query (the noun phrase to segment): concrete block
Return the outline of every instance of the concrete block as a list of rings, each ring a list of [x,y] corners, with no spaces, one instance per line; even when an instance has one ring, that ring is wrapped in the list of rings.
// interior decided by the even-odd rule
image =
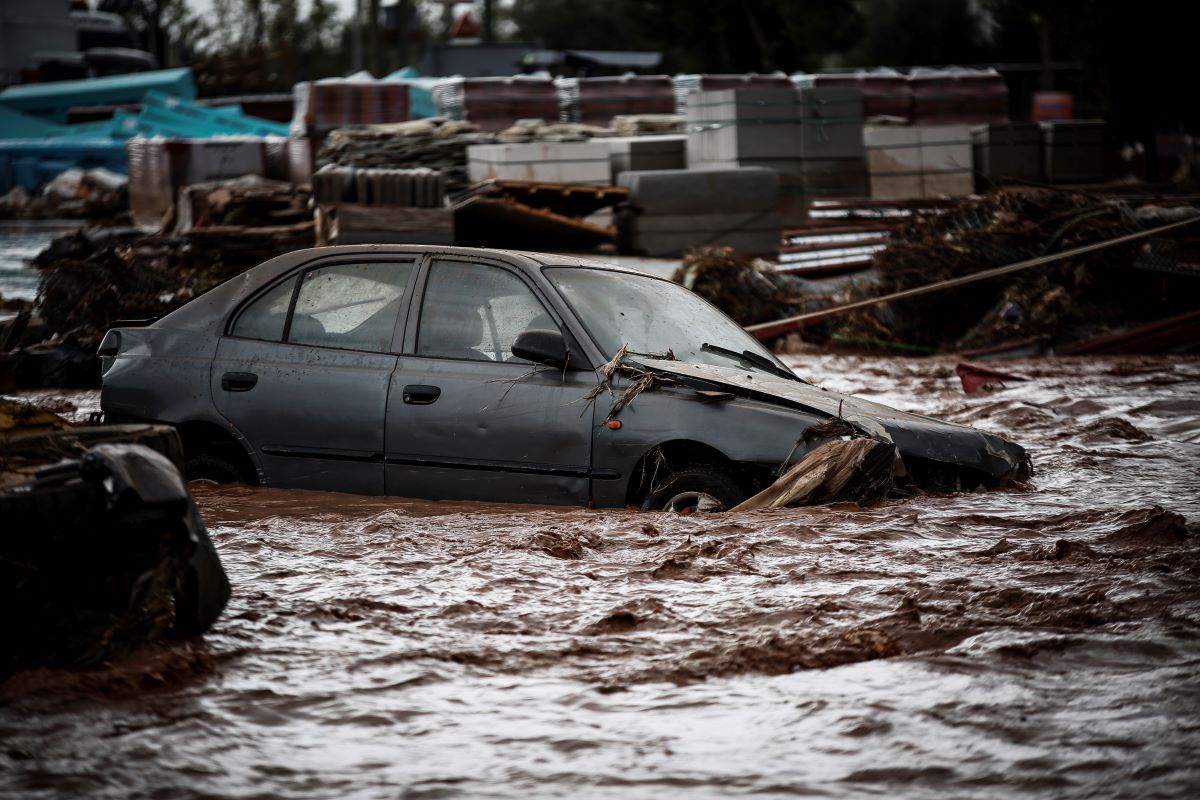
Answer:
[[[753,167],[733,169],[677,170],[626,172],[619,177],[619,184],[630,189],[630,204],[640,209],[645,214],[692,214],[763,211],[776,209],[779,191],[779,175],[773,170]]]
[[[608,146],[591,142],[533,142],[512,144],[474,145],[467,148],[469,178],[473,181],[481,181],[490,179],[589,184],[609,184],[611,179],[611,158]]]
[[[1078,120],[1072,121],[1041,123],[1043,138],[1043,163],[1046,180],[1051,183],[1066,183],[1104,180],[1105,174],[1104,161],[1105,123],[1101,120]]]
[[[671,135],[605,138],[594,141],[607,145],[610,149],[612,173],[614,180],[621,172],[632,171],[671,170],[687,168],[686,148],[688,136],[681,135]]]
[[[996,123],[973,127],[971,131],[974,168],[982,179],[994,181],[1006,177],[1022,180],[1037,181],[1041,179],[1042,135],[1040,127],[1035,123]]]
[[[863,95],[859,89],[848,87],[829,87],[825,88],[804,88],[799,91],[798,104],[798,118],[800,123],[798,156],[805,159],[845,159],[862,158],[864,149],[863,132]]]

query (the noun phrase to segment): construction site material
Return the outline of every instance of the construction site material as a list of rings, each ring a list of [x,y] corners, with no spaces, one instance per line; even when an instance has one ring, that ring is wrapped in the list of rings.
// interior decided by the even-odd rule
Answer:
[[[348,126],[373,125],[403,122],[410,119],[410,98],[409,83],[398,80],[366,80],[330,78],[312,82],[300,82],[293,88],[294,106],[291,127],[293,135],[304,135],[314,128],[325,131]]]
[[[614,137],[603,139],[599,143],[606,145],[609,149],[612,180],[616,180],[621,173],[629,171],[674,170],[686,169],[687,163],[687,135],[628,136]]]
[[[1121,205],[1077,193],[1025,191],[996,192],[943,214],[918,217],[892,232],[888,247],[874,257],[882,280],[875,286],[856,289],[850,302],[746,328],[759,339],[770,339],[829,319],[849,315],[836,331],[843,337],[933,348],[981,346],[989,341],[1007,341],[1036,334],[1067,336],[1073,326],[1093,329],[1107,319],[1151,319],[1191,302],[1189,293],[1180,286],[1171,292],[1167,282],[1192,280],[1185,276],[1164,275],[1157,284],[1128,280],[1132,255],[1124,245],[1200,222],[1200,214],[1145,230]],[[1058,251],[1012,262],[1012,258],[1054,249]],[[1023,275],[1006,283],[993,280],[1016,272]],[[1031,272],[1032,268],[1052,264],[1054,269]],[[931,295],[932,300],[911,301],[920,295]]]
[[[1144,325],[1128,328],[1109,334],[1091,339],[1058,350],[1061,355],[1127,354],[1173,352],[1187,352],[1194,353],[1200,350],[1200,308]]]
[[[1041,122],[1044,148],[1043,161],[1045,181],[1052,184],[1102,181],[1105,176],[1104,152],[1105,134],[1105,123],[1101,120]]]
[[[889,68],[881,68],[876,70],[827,74],[795,74],[790,79],[797,88],[854,88],[861,93],[863,100],[862,116],[868,122],[882,118],[908,121],[913,115],[913,92],[908,76]]]
[[[442,172],[448,191],[460,190],[471,183],[467,175],[467,148],[473,145],[491,143],[494,139],[493,135],[480,133],[474,124],[436,117],[391,125],[370,126],[358,129],[337,129],[327,136],[315,160],[319,166],[332,165],[360,168],[429,168]]]
[[[289,177],[286,159],[286,140],[257,137],[233,137],[217,139],[131,139],[126,145],[130,178],[129,189],[131,210],[135,224],[150,227],[162,225],[165,214],[172,210],[180,191],[188,185],[249,175],[285,180]]]
[[[16,85],[0,91],[0,106],[62,124],[68,123],[68,109],[75,106],[105,104],[115,105],[141,102],[148,91],[155,90],[185,100],[195,99],[196,91],[190,68],[181,68],[76,80]]]
[[[630,194],[627,188],[605,185],[590,185],[500,180],[489,180],[475,185],[465,192],[454,195],[455,205],[475,196],[510,200],[535,209],[545,209],[562,216],[578,219],[586,218],[603,209],[610,208],[626,200]]]
[[[745,74],[677,74],[673,79],[676,102],[676,113],[684,115],[691,101],[691,95],[700,92],[707,92],[741,88],[748,89],[776,89],[791,88],[791,83],[788,77],[781,73],[765,74],[749,73]]]
[[[431,208],[439,208],[445,205],[446,181],[441,172],[425,167],[406,169],[361,168],[326,165],[312,175],[313,198],[318,204],[335,205],[346,203]]]
[[[32,194],[21,186],[16,186],[0,197],[0,219],[52,219],[77,218],[113,220],[128,209],[127,176],[102,168],[88,169],[70,168],[46,183],[40,192]]]
[[[997,182],[1007,178],[1022,181],[1041,181],[1042,137],[1041,127],[1033,123],[993,123],[971,128],[973,166],[977,176],[977,183],[984,185]]]
[[[669,76],[626,75],[613,77],[594,77],[559,79],[555,82],[559,92],[563,120],[599,126],[609,126],[618,115],[673,114],[676,108],[674,86]]]
[[[253,175],[238,178],[189,185],[180,191],[176,204],[173,231],[180,234],[195,230],[215,227],[225,229],[232,227],[290,226],[303,225],[312,219],[308,192],[288,182],[270,180]]]
[[[778,211],[779,177],[772,169],[751,168],[722,170],[666,170],[622,173],[619,183],[629,189],[629,207],[617,216],[618,243],[622,250],[660,256],[679,254],[691,247],[706,245],[727,245],[751,255],[774,255],[779,249],[781,221]]]
[[[797,156],[802,159],[860,159],[864,155],[863,132],[864,104],[862,91],[855,87],[815,87],[800,89],[797,93],[797,108],[800,134]]]
[[[0,139],[0,193],[5,193],[18,186],[32,193],[62,172],[73,167],[88,170],[99,168],[118,173],[126,173],[125,143],[107,138],[90,139]]]
[[[611,128],[616,136],[631,136],[653,134],[686,134],[686,116],[682,114],[642,114],[640,115],[619,115],[613,118]]]
[[[341,202],[327,212],[330,216],[328,233],[318,233],[318,244],[362,244],[383,243],[445,245],[455,245],[455,212],[449,207],[407,207],[399,205],[371,205],[353,202]]]
[[[473,145],[467,148],[468,174],[473,183],[493,179],[582,184],[608,184],[612,181],[609,150],[605,144],[586,142],[532,142],[520,144]]]
[[[864,136],[872,199],[927,198],[970,194],[974,188],[971,133],[968,126],[865,126]]]
[[[764,166],[791,173],[795,171],[795,161],[800,157],[799,114],[796,93],[789,88],[747,88],[700,92],[690,95],[687,106],[688,131],[688,165],[694,167]]]
[[[970,125],[1007,122],[1009,92],[1004,78],[994,69],[974,69],[953,67],[944,69],[916,68],[909,73],[909,81],[913,98],[912,124],[921,126]]]
[[[558,120],[560,116],[558,91],[551,79],[531,76],[516,76],[507,78],[452,78],[440,81],[432,92],[438,115],[454,120],[464,120],[477,125],[479,130],[492,132],[504,130],[520,119]]]
[[[534,242],[538,249],[586,252],[614,241],[614,232],[612,228],[595,225],[580,219],[558,214],[544,208],[533,208],[509,198],[478,196],[471,196],[454,206],[456,244],[471,246],[529,249]]]

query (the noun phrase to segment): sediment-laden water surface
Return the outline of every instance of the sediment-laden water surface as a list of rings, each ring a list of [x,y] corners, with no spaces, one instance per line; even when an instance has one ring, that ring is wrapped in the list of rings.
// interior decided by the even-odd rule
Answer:
[[[1031,361],[1004,366],[1031,377],[994,394],[965,397],[948,361],[795,356],[797,371],[827,386],[1008,435],[1031,449],[1037,474],[1027,490],[915,498],[864,510],[849,506],[693,517],[516,506],[448,504],[236,487],[198,490],[198,499],[236,590],[226,615],[203,641],[161,646],[118,668],[80,675],[34,670],[0,686],[0,794],[23,797],[367,797],[690,796],[1195,797],[1200,778],[1200,361],[1165,358]]]

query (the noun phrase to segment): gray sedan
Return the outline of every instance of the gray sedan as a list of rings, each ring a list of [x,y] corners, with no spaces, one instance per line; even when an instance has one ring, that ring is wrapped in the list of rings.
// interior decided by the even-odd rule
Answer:
[[[413,497],[661,509],[699,495],[729,507],[768,485],[811,447],[803,432],[835,418],[856,431],[894,443],[903,461],[898,487],[945,490],[1001,485],[1029,474],[1024,449],[998,437],[821,389],[797,377],[734,322],[694,294],[669,281],[595,261],[557,255],[460,248],[365,245],[303,250],[282,255],[237,276],[155,321],[113,328],[102,343],[102,406],[108,420],[172,422],[182,434],[191,479]]]

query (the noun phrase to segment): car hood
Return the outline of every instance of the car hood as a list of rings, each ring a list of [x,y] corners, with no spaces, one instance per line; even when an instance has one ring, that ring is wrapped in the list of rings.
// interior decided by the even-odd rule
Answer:
[[[694,383],[715,384],[732,393],[759,401],[790,407],[830,417],[840,417],[870,435],[895,444],[902,457],[917,457],[974,469],[1000,480],[1016,477],[1029,460],[1024,448],[1003,438],[968,427],[894,409],[885,405],[763,372],[686,362],[649,359],[639,359],[638,363],[649,369]]]

